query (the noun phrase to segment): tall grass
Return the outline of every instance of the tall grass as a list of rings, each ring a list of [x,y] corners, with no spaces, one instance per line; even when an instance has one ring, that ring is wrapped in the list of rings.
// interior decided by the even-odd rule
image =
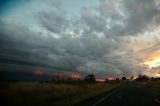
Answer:
[[[91,84],[83,83],[76,84],[60,83],[19,83],[21,82],[17,83],[13,82],[15,83],[10,83],[8,87],[0,91],[0,95],[4,98],[9,105],[34,106],[36,105],[41,106],[71,106],[75,104],[76,103],[93,96],[111,89],[117,86],[119,84],[100,83]]]

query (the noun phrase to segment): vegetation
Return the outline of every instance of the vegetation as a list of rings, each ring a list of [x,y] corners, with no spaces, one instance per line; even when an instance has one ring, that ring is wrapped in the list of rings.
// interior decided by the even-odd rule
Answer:
[[[160,78],[151,78],[149,82],[148,80],[148,86],[150,87],[154,87],[160,89]]]
[[[137,80],[138,78],[136,79],[136,82],[141,85],[151,89],[150,88],[155,90],[159,90],[160,89],[160,78],[154,78],[154,77],[150,78],[148,76],[146,80],[146,76],[145,77],[142,77],[142,79],[139,80]],[[144,79],[143,78],[144,78]],[[148,78],[149,78],[149,79]],[[142,79],[143,79],[143,80]]]
[[[93,83],[83,83],[80,81],[76,81],[74,82],[70,83],[65,82],[61,83],[45,82],[47,83],[28,83],[16,82],[8,83],[9,86],[7,88],[3,89],[1,89],[0,94],[0,96],[4,98],[7,102],[8,104],[5,105],[10,105],[21,106],[19,105],[28,106],[37,106],[35,105],[42,106],[71,106],[83,100],[96,95],[103,92],[110,90],[121,84],[119,83]]]
[[[96,81],[96,79],[94,75],[92,74],[88,75],[83,79],[87,82],[90,83],[95,83]]]
[[[130,80],[133,80],[134,78],[133,74],[130,78]]]
[[[126,80],[126,77],[122,77],[122,80]]]
[[[139,75],[137,79],[134,80],[139,84],[143,85],[144,86],[153,87],[151,88],[156,88],[160,89],[160,77],[158,78],[151,77],[151,78],[145,75]]]
[[[109,80],[107,77],[105,80],[106,83],[110,81]]]
[[[116,77],[116,81],[119,81],[121,79],[117,78]]]
[[[149,81],[149,77],[145,75],[139,75],[137,79],[135,80],[141,82],[145,81]]]

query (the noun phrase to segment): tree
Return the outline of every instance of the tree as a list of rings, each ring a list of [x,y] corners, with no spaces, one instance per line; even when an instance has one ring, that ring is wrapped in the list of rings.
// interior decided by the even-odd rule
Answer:
[[[119,79],[120,78],[116,78],[117,82]]]
[[[158,76],[157,78],[151,77],[150,80],[153,81],[160,81],[160,78]]]
[[[134,77],[133,78],[133,74],[130,78],[132,81]]]
[[[138,74],[138,78],[141,78],[142,77],[141,73],[139,76]]]
[[[107,78],[106,77],[105,82],[108,82],[110,80]]]
[[[122,77],[123,82],[125,79],[126,81],[126,77]]]
[[[119,84],[120,80],[119,78],[118,78],[116,78],[116,82],[118,82]]]
[[[139,75],[137,79],[135,80],[140,81],[148,81],[149,79],[149,77],[145,75]]]
[[[92,74],[88,74],[90,75],[87,75],[84,79],[86,82],[91,83],[95,83],[96,79],[94,75]]]

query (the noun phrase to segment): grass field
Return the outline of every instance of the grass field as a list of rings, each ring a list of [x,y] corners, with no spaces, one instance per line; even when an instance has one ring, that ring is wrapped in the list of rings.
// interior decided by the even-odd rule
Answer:
[[[90,97],[94,96],[98,94],[112,89],[120,85],[122,83],[113,83],[115,84],[107,83],[102,83],[88,84],[84,83],[76,84],[58,83],[38,83],[12,82],[6,87],[2,89],[1,88],[0,94],[2,98],[3,96],[3,101],[7,103],[7,104],[11,106],[13,105],[18,106],[22,105],[20,106],[71,106],[77,103]]]
[[[155,88],[160,89],[160,79],[156,80],[152,80],[141,82],[138,83],[140,84],[151,87]]]

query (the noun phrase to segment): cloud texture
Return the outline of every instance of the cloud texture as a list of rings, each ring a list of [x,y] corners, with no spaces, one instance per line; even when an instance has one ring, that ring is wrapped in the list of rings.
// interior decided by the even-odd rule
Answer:
[[[159,43],[160,45],[159,36],[160,8],[160,4],[158,0],[99,0],[99,4],[92,6],[85,6],[81,7],[79,12],[74,14],[69,13],[69,11],[64,8],[64,1],[49,0],[45,1],[44,0],[40,0],[37,2],[29,1],[29,7],[21,11],[17,10],[11,13],[13,15],[5,16],[0,16],[0,59],[1,64],[16,64],[29,66],[46,67],[57,70],[62,71],[70,71],[88,74],[93,73],[100,76],[110,76],[114,77],[126,75],[126,76],[130,76],[134,74],[140,74],[145,72],[146,68],[142,64],[145,57],[150,53],[156,50],[160,49]],[[14,18],[16,14],[17,19]],[[5,19],[4,17],[10,17]],[[18,18],[20,21],[18,24]],[[21,18],[25,17],[24,20]]]

